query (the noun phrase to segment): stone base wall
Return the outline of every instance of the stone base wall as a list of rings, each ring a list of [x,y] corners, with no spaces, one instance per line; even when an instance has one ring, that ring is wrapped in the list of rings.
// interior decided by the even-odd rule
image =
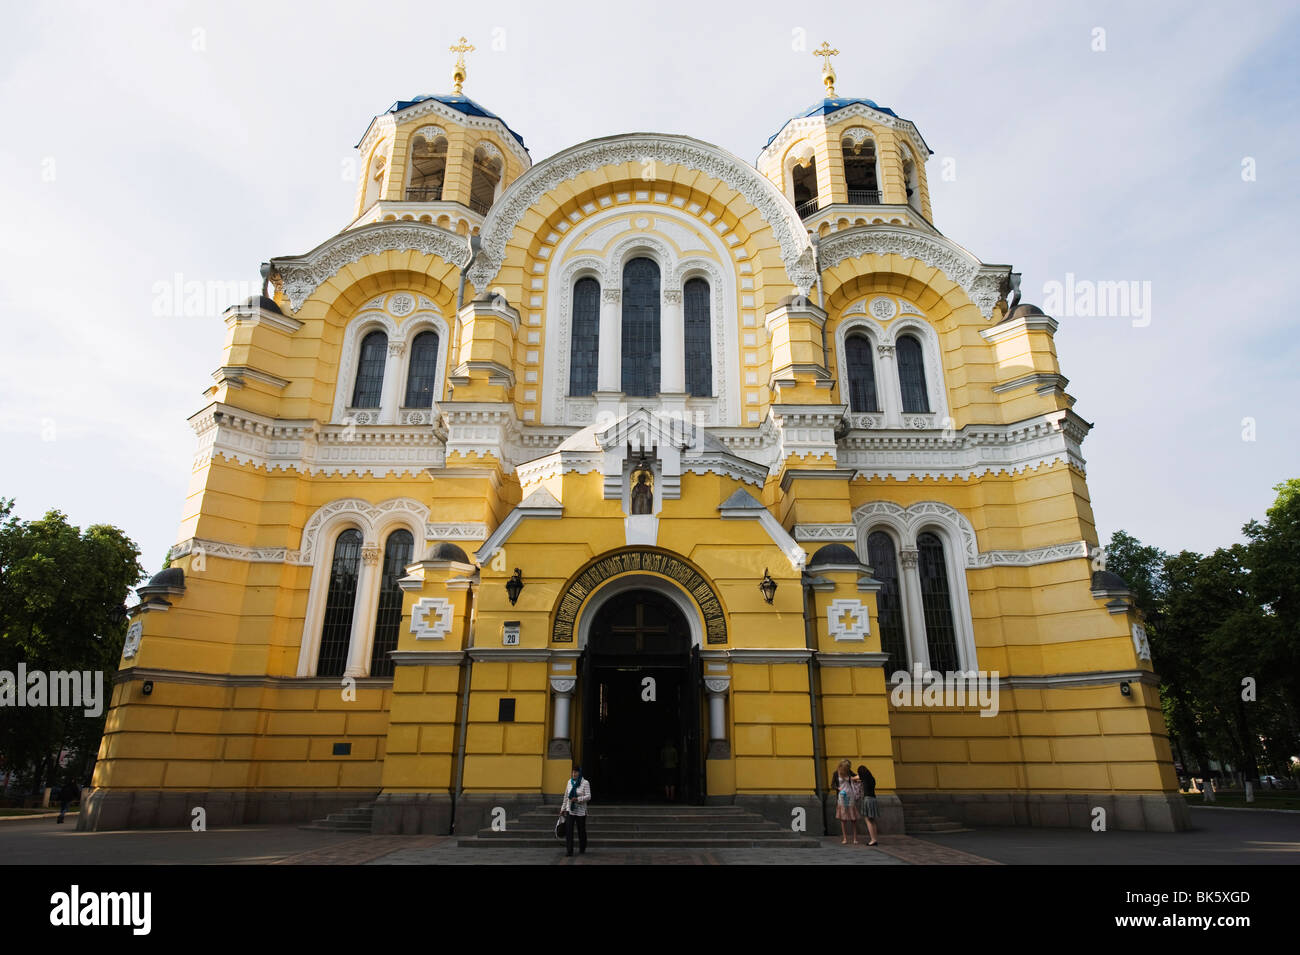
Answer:
[[[1190,811],[1180,794],[1136,794],[1030,793],[902,792],[902,811],[914,805],[970,827],[991,826],[1021,826],[1088,829],[1092,827],[1096,808],[1104,809],[1106,830],[1172,832],[1191,829]]]
[[[191,828],[196,817],[193,810],[201,808],[206,828],[235,825],[307,823],[345,809],[363,807],[372,803],[378,794],[375,790],[349,792],[329,791],[201,791],[179,792],[137,790],[120,791],[96,789],[85,799],[78,817],[77,829],[91,831],[164,828]]]

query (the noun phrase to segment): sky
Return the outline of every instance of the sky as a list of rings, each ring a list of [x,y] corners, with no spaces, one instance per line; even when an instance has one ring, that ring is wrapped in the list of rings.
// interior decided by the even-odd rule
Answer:
[[[398,99],[451,90],[451,45],[463,33],[473,45],[465,91],[524,136],[535,162],[584,140],[626,132],[685,133],[749,160],[785,120],[822,97],[817,45],[832,43],[840,95],[869,97],[915,123],[934,152],[927,165],[936,227],[987,263],[1009,264],[1022,274],[1023,301],[1056,304],[1058,357],[1078,414],[1096,426],[1083,446],[1097,531],[1104,542],[1118,528],[1169,551],[1229,546],[1274,500],[1273,486],[1300,473],[1294,388],[1300,352],[1289,295],[1299,256],[1299,6],[1285,3],[901,3],[592,4],[262,3],[34,3],[8,9],[0,44],[0,329],[0,492],[24,519],[58,508],[75,524],[113,523],[139,544],[145,569],[156,572],[177,536],[196,440],[188,424],[223,357],[221,309],[169,307],[163,290],[181,281],[255,289],[262,260],[306,252],[349,223],[355,199],[355,146],[372,118]],[[1124,315],[1103,314],[1076,295],[1098,282],[1122,282],[1135,293]]]

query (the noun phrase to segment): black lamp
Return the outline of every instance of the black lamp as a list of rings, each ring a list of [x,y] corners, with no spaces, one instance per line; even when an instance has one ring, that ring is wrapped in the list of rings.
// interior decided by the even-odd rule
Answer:
[[[758,585],[767,603],[772,604],[777,587],[777,584],[770,576],[767,568],[765,568],[763,580]]]
[[[511,604],[515,605],[524,585],[520,568],[515,568],[514,575],[505,584]]]
[[[144,696],[150,696],[153,691],[154,685],[152,680],[147,680],[142,683],[142,692]]]
[[[1122,681],[1120,684],[1120,690],[1122,695],[1126,697],[1131,695],[1130,683],[1127,681]]]

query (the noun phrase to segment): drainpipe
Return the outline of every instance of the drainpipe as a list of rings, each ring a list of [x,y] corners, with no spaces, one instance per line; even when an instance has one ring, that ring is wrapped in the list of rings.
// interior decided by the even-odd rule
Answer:
[[[460,713],[456,754],[456,773],[453,787],[450,826],[450,836],[455,834],[457,805],[463,794],[463,782],[467,732],[470,685],[472,677],[472,659],[469,651],[474,646],[473,618],[475,610],[475,593],[472,583],[467,592],[467,611],[466,624],[468,631],[465,654],[461,662]]]
[[[821,695],[820,680],[820,665],[816,657],[816,639],[813,590],[811,586],[812,575],[803,571],[804,620],[806,645],[810,652],[808,661],[811,729],[812,729],[815,791],[821,809],[823,825],[823,836],[830,833],[824,790],[820,783],[823,767],[825,763],[821,728],[817,702]]]

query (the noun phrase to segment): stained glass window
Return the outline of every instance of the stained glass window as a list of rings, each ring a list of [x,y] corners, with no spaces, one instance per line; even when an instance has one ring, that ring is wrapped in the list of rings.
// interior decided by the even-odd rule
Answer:
[[[328,589],[317,669],[317,676],[342,676],[345,668],[350,642],[356,598],[362,543],[362,533],[354,528],[342,532],[336,540]]]
[[[573,291],[573,314],[570,357],[570,371],[569,396],[584,396],[592,394],[598,387],[599,335],[601,289],[597,279],[585,277],[575,283]]]
[[[418,333],[412,343],[408,367],[406,393],[403,408],[431,408],[434,399],[439,343],[439,336],[435,331],[427,330]]]
[[[622,391],[629,396],[653,396],[659,393],[660,379],[660,271],[656,262],[647,258],[637,258],[627,262],[623,272],[622,305]]]
[[[389,677],[393,675],[393,662],[388,654],[397,648],[402,608],[403,593],[397,581],[404,576],[406,566],[411,563],[413,548],[413,536],[409,531],[402,529],[390,534],[385,547],[370,670],[371,676]]]
[[[710,286],[704,278],[692,278],[685,283],[683,289],[684,317],[685,377],[687,390],[693,397],[712,397],[711,331]]]
[[[851,412],[878,412],[873,359],[871,341],[864,335],[850,335],[846,341],[846,356],[849,390]]]
[[[380,404],[387,351],[387,337],[384,332],[376,330],[367,334],[362,341],[353,397],[351,407],[358,408],[378,408]]]

